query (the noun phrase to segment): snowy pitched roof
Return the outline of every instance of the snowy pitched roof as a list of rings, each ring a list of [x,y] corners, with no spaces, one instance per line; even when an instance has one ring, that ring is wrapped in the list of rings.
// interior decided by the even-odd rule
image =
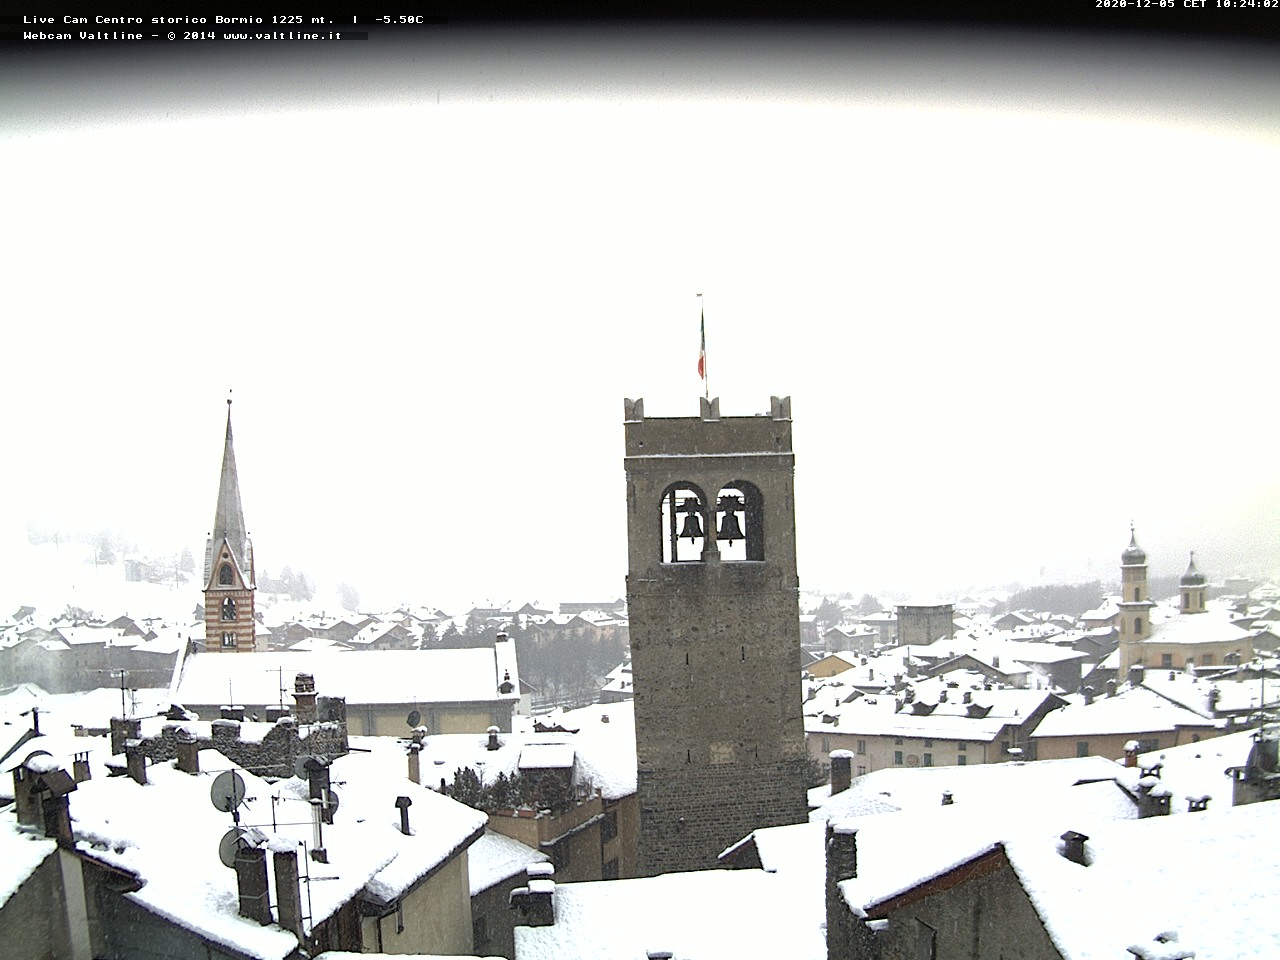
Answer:
[[[649,878],[555,885],[555,924],[541,927],[518,926],[515,930],[516,952],[520,960],[634,960],[656,951],[670,951],[674,957],[704,960],[740,960],[744,957],[776,956],[799,960],[826,960],[823,901],[820,874],[799,878],[786,874],[752,870],[713,870],[670,874]]]
[[[1042,719],[1031,736],[1036,737],[1075,736],[1092,736],[1135,733],[1174,729],[1180,727],[1212,728],[1216,723],[1193,711],[1174,703],[1143,687],[1131,687],[1112,697],[1098,697],[1092,704],[1074,703],[1052,711]]]
[[[200,654],[186,658],[174,697],[184,704],[222,704],[228,701],[228,684],[237,703],[268,704],[279,701],[280,670],[289,689],[297,671],[313,673],[319,693],[345,697],[348,703],[385,704],[518,700],[518,689],[507,695],[498,691],[505,669],[516,680],[514,645],[509,642],[492,647],[419,651],[373,651],[356,656],[343,652],[290,653]]]
[[[263,926],[239,916],[235,873],[220,863],[217,843],[232,824],[230,815],[216,810],[208,800],[214,775],[233,766],[216,751],[200,752],[201,775],[180,773],[171,762],[149,765],[146,786],[123,776],[82,782],[72,800],[71,812],[78,849],[139,876],[146,883],[129,896],[145,907],[201,935],[261,958],[285,957],[298,947],[295,937],[277,926]],[[327,857],[325,884],[311,884],[311,923],[321,922],[358,894],[382,901],[394,899],[479,836],[486,819],[482,813],[418,786],[361,753],[335,759],[329,771],[343,802],[332,824],[322,828]],[[312,840],[307,784],[294,778],[271,785],[240,769],[247,791],[240,822],[265,832],[273,847],[298,848]],[[401,795],[411,797],[411,835],[401,834],[395,798]]]
[[[904,811],[931,811],[940,805],[943,791],[951,793],[954,806],[970,809],[1002,811],[1014,816],[1020,809],[1041,804],[1057,796],[1057,802],[1078,807],[1089,803],[1112,816],[1133,816],[1133,803],[1111,782],[1123,775],[1125,769],[1114,761],[1098,757],[944,767],[884,768],[855,778],[848,789],[823,799],[821,805],[809,815],[812,820],[840,819],[883,810],[885,804]],[[1109,789],[1102,795],[1090,796],[1080,790],[1078,784],[1104,781]]]
[[[473,897],[496,884],[525,873],[527,866],[533,863],[545,862],[549,859],[547,855],[516,840],[498,833],[487,832],[468,849],[468,861],[470,892]]]
[[[17,827],[15,811],[12,807],[0,812],[0,861],[4,866],[0,873],[0,909],[4,906],[22,885],[57,848],[55,841]]]

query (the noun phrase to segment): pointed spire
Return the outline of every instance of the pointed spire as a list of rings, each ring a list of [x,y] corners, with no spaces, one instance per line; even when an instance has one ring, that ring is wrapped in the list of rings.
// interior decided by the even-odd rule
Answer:
[[[212,539],[215,544],[226,538],[243,573],[247,577],[247,535],[243,516],[233,444],[231,417],[231,397],[227,401],[228,406],[223,459]]]

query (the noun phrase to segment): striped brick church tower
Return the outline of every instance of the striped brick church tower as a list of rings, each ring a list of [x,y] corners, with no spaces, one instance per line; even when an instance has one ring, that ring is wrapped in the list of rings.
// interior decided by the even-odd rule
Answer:
[[[256,648],[254,597],[256,588],[252,544],[246,530],[242,509],[234,451],[231,420],[231,399],[227,399],[228,406],[224,450],[214,525],[206,546],[204,569],[204,590],[205,648],[207,652],[255,652]]]

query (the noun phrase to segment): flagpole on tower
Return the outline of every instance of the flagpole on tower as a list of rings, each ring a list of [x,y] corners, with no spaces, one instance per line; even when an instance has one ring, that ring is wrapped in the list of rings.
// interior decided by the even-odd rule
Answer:
[[[709,382],[707,374],[706,342],[705,329],[705,309],[702,293],[697,293],[700,303],[700,350],[698,364],[698,374],[704,382],[704,398],[709,399]]]

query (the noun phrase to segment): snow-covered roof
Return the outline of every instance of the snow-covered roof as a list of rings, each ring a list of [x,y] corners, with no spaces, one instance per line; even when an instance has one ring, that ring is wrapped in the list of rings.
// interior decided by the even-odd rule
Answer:
[[[70,801],[77,848],[141,877],[146,883],[129,896],[147,908],[213,940],[262,958],[282,958],[298,947],[293,935],[274,925],[265,927],[239,916],[235,873],[218,860],[218,841],[232,825],[231,815],[216,810],[208,800],[214,775],[233,766],[214,750],[201,750],[199,776],[178,771],[172,762],[148,766],[148,784],[142,786],[125,776],[82,782]],[[329,773],[342,802],[333,824],[322,828],[328,857],[325,883],[311,885],[311,923],[320,923],[359,892],[386,902],[401,894],[480,834],[486,819],[484,814],[414,784],[370,755],[351,754],[333,761]],[[247,788],[240,822],[265,832],[274,849],[281,844],[301,850],[301,843],[311,844],[312,830],[306,783],[294,778],[270,785],[244,770],[238,770]],[[399,831],[400,813],[394,802],[400,794],[412,799],[409,837]]]
[[[0,872],[0,908],[2,908],[19,888],[56,849],[55,841],[18,828],[14,809],[10,808],[0,812],[0,862],[4,865]]]
[[[1111,697],[1097,697],[1092,704],[1074,703],[1052,711],[1043,718],[1031,735],[1035,737],[1081,736],[1136,733],[1174,729],[1180,727],[1213,727],[1216,723],[1193,711],[1174,703],[1143,687],[1130,687]]]
[[[174,697],[188,705],[226,704],[230,688],[237,703],[269,704],[278,702],[281,672],[287,689],[291,690],[296,672],[311,672],[320,694],[345,697],[349,704],[388,704],[518,700],[518,689],[509,694],[498,693],[504,670],[509,670],[513,681],[519,678],[515,669],[514,645],[508,642],[491,647],[421,651],[372,651],[354,656],[345,652],[318,652],[312,653],[264,652],[230,655],[206,653],[186,658]]]
[[[1012,815],[1022,807],[1038,805],[1053,797],[1077,807],[1090,800],[1114,816],[1133,816],[1133,803],[1111,782],[1124,774],[1124,768],[1116,762],[1099,757],[1052,760],[923,768],[885,768],[854,778],[849,788],[835,795],[828,795],[810,815],[813,820],[837,819],[885,810],[885,804],[902,811],[930,811],[939,806],[943,792],[950,792],[954,805],[971,809],[1003,810]],[[1105,781],[1109,790],[1099,797],[1088,797],[1076,784]]]
[[[1182,670],[1174,671],[1146,668],[1141,685],[1205,717],[1226,713],[1242,713],[1260,708],[1264,694],[1267,702],[1273,706],[1280,702],[1280,683],[1273,679],[1269,684],[1264,680],[1257,678],[1210,680]]]
[[[547,855],[505,835],[493,832],[487,832],[468,849],[468,861],[470,892],[473,897],[487,889],[512,877],[523,874],[529,864],[548,861]]]
[[[492,783],[500,773],[511,776],[520,770],[523,751],[531,749],[560,751],[571,760],[576,782],[599,790],[605,800],[613,801],[635,793],[637,785],[633,702],[628,701],[587,707],[532,718],[516,717],[518,731],[498,734],[498,750],[489,750],[485,734],[450,734],[426,736],[420,758],[422,782],[436,787],[442,778],[451,784],[456,769],[470,766],[485,784]],[[350,737],[350,745],[391,757],[389,762],[408,769],[403,748],[389,738]],[[535,732],[532,725],[537,721],[558,725],[577,732]]]
[[[520,960],[634,960],[656,951],[669,951],[676,957],[703,960],[740,960],[744,957],[786,957],[792,960],[826,960],[821,874],[798,876],[754,870],[711,870],[668,874],[649,878],[579,883],[557,884],[554,893],[555,924],[538,927],[515,927],[516,952]]]
[[[1217,607],[1193,614],[1178,613],[1175,608],[1162,607],[1153,615],[1152,633],[1144,642],[1167,644],[1198,644],[1220,642],[1243,642],[1249,638],[1249,632],[1232,622],[1232,614],[1229,608]]]

